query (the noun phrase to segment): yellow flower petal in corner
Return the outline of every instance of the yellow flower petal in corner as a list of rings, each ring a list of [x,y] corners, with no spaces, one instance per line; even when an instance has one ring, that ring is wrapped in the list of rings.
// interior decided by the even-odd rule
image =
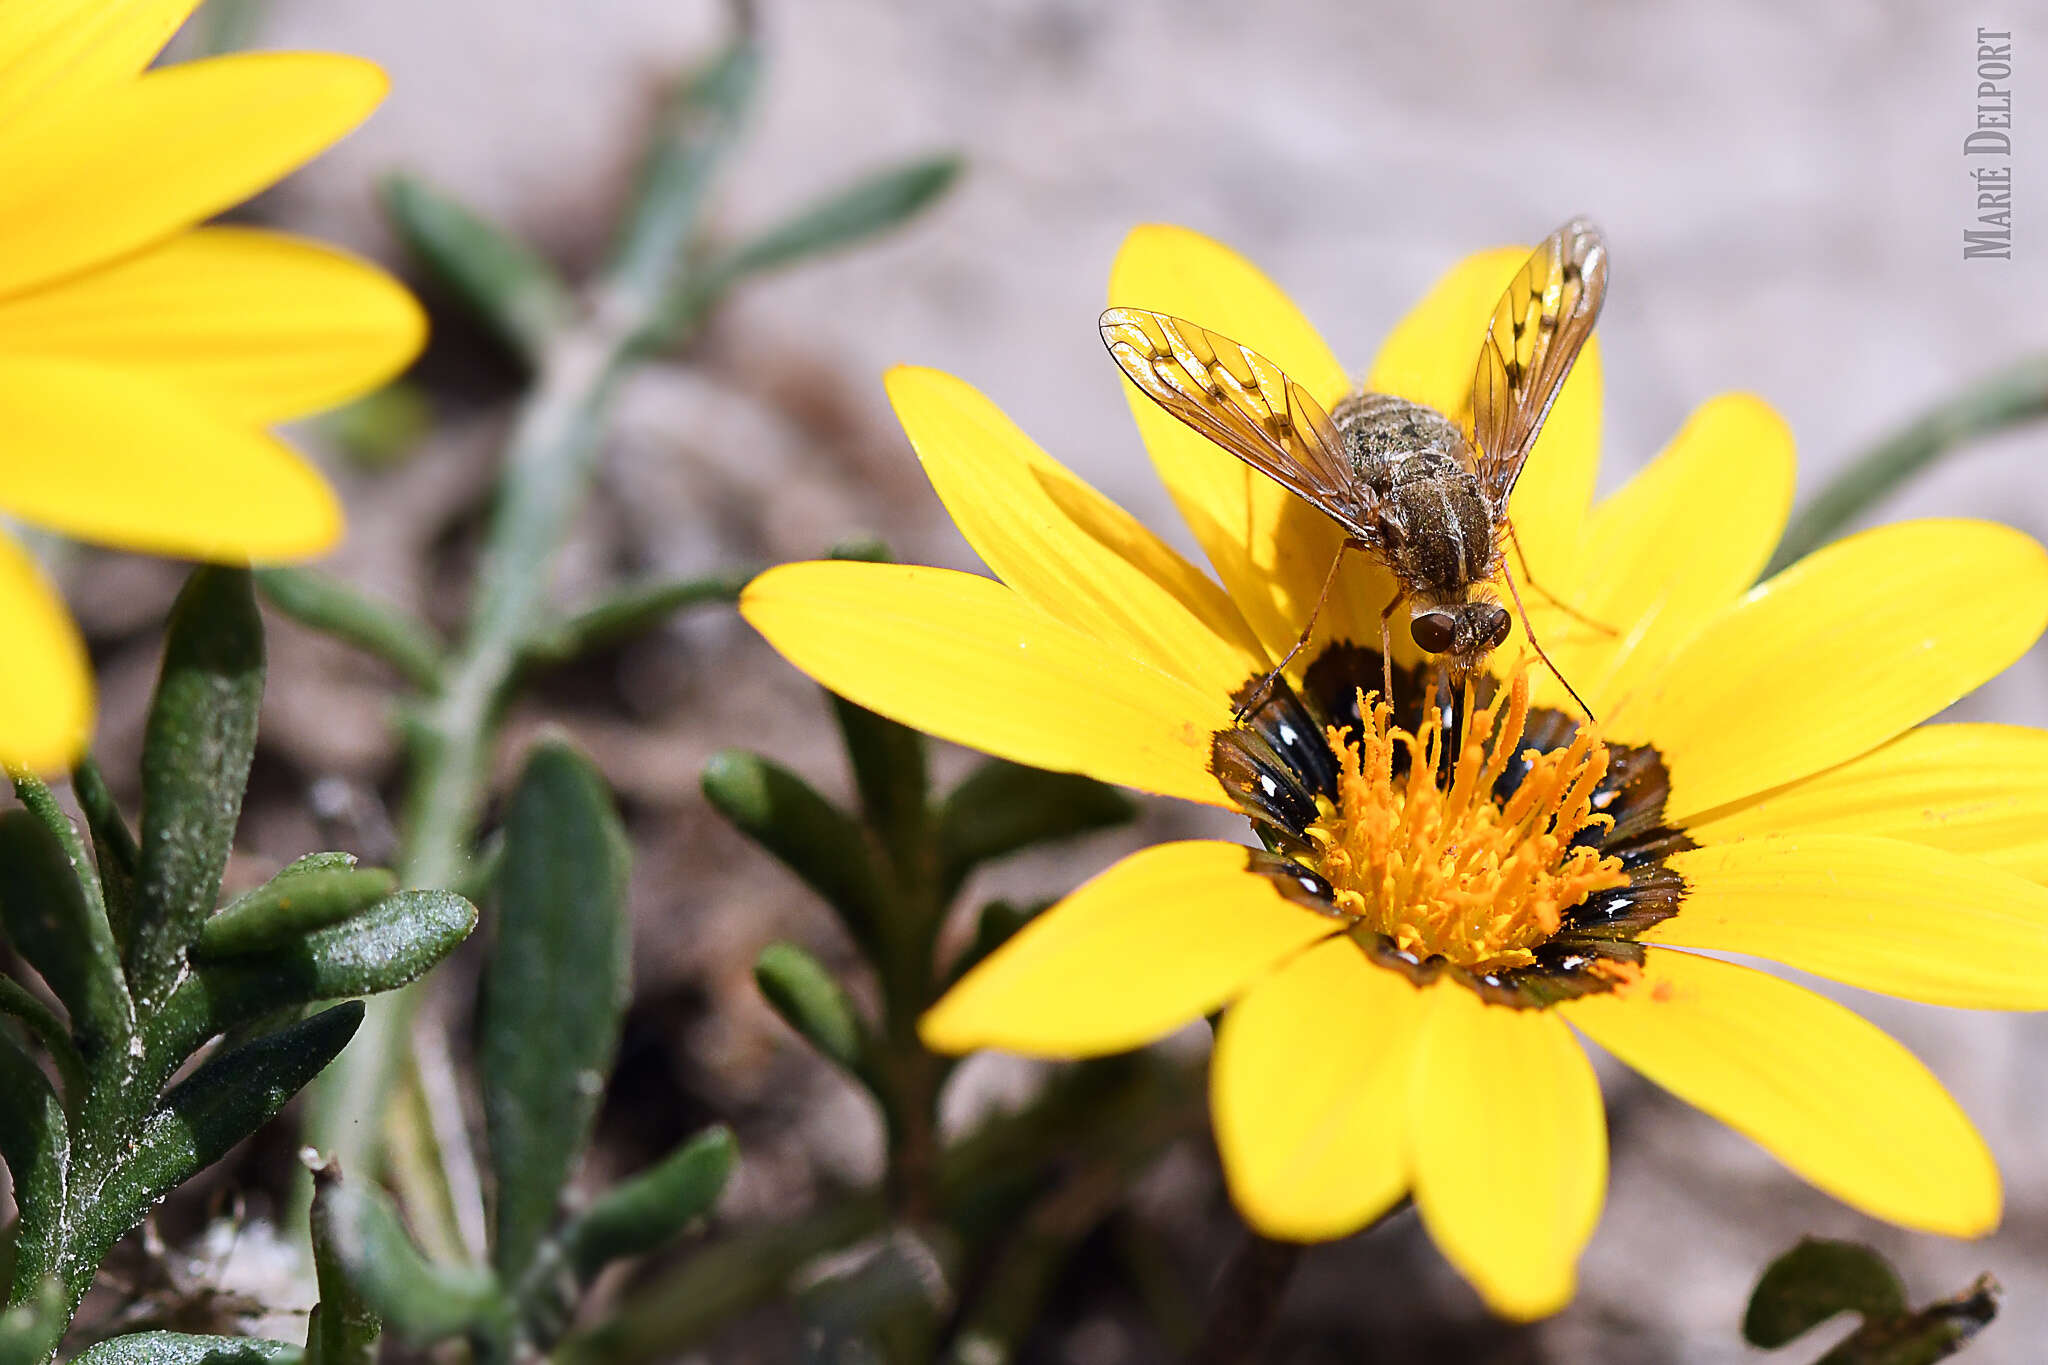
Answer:
[[[741,612],[792,664],[828,688],[870,709],[932,734],[1038,767],[1084,773],[1106,781],[1222,807],[1230,803],[1208,770],[1212,734],[1230,724],[1228,696],[1200,692],[1181,680],[1118,653],[1036,609],[1003,585],[979,576],[933,568],[844,562],[781,565],[756,578],[741,596]]]
[[[1599,456],[1602,379],[1597,336],[1587,342],[1548,417],[1510,501],[1510,516],[1534,577],[1543,588],[1571,602],[1580,572],[1576,548],[1594,486]],[[1476,364],[1488,324],[1505,289],[1530,256],[1530,248],[1511,246],[1471,255],[1449,271],[1387,337],[1367,376],[1364,388],[1421,402],[1459,421],[1466,417]],[[1508,563],[1520,582],[1523,570],[1510,548]]]
[[[1148,453],[1205,554],[1253,630],[1276,659],[1296,642],[1343,536],[1330,519],[1174,418],[1126,380],[1125,391]],[[1303,314],[1273,282],[1229,247],[1185,228],[1145,224],[1126,237],[1112,269],[1108,303],[1170,314],[1224,335],[1266,356],[1328,408],[1352,387],[1342,366]],[[1353,571],[1325,609],[1318,636],[1377,642],[1379,611],[1392,596],[1391,579],[1354,559]]]
[[[331,548],[341,531],[341,513],[332,491],[314,468],[276,438],[225,422],[177,390],[143,375],[58,361],[0,356],[0,430],[6,433],[9,465],[0,485],[0,511],[77,538],[132,549],[234,563],[306,557]]]
[[[1829,545],[1777,575],[1692,637],[1660,671],[1601,720],[1615,738],[1647,738],[1661,749],[1671,769],[1670,816],[1682,820],[1849,760],[1890,739],[1983,683],[2025,653],[2048,623],[2048,555],[2033,539],[2001,525],[1965,520],[1924,520],[1883,526]]]
[[[1590,996],[1559,1006],[1565,1016],[1599,1045],[1661,1086],[1756,1141],[1804,1179],[1866,1213],[1908,1227],[1955,1236],[1981,1236],[1997,1227],[2001,1186],[1994,1161],[1971,1122],[1933,1076],[1906,1049],[1852,1012],[1802,988],[1738,965],[1681,953],[1649,950],[1641,982],[1619,993]]]
[[[1668,862],[1688,886],[1681,911],[1644,932],[1642,941],[1763,957],[1843,983],[1927,1003],[1966,1008],[2035,1010],[2048,1008],[2048,976],[2039,965],[2048,958],[2048,889],[1979,861],[1925,846],[1863,835],[1819,834],[1759,837],[1677,854]]]
[[[24,109],[49,107],[89,97],[110,84],[139,74],[166,44],[197,4],[197,0],[45,0],[41,3],[0,5],[0,124],[11,123]]]
[[[1749,394],[1726,394],[1703,403],[1657,459],[1591,512],[1582,549],[1584,565],[1572,605],[1613,634],[1561,620],[1545,643],[1560,669],[1601,716],[1713,616],[1754,585],[1782,531],[1794,491],[1794,450],[1791,432],[1769,405]]]
[[[2021,726],[1988,724],[1925,724],[1848,763],[1714,813],[1688,827],[1688,833],[1703,845],[1768,834],[1861,834],[1903,840],[1961,854],[2035,882],[2048,882],[2048,732]]]
[[[996,953],[969,972],[921,1021],[920,1036],[936,1052],[959,1053],[985,1047],[1047,1057],[1079,1057],[1124,1051],[1151,1042],[1217,1008],[1276,964],[1337,929],[1336,923],[1287,901],[1267,878],[1247,870],[1248,849],[1228,843],[1196,841],[1153,846],[1120,862],[1032,921]]]
[[[1599,1086],[1585,1053],[1555,1013],[1487,1005],[1462,986],[1444,981],[1432,988],[1412,1076],[1410,1125],[1416,1206],[1434,1241],[1499,1314],[1529,1320],[1560,1310],[1573,1294],[1578,1256],[1594,1230],[1604,1198],[1607,1173],[1607,1137]]]
[[[1341,936],[1311,948],[1257,983],[1227,1011],[1217,1032],[1212,1064],[1211,1102],[1218,1148],[1234,1202],[1253,1229],[1270,1238],[1310,1242],[1346,1236],[1390,1209],[1408,1188],[1406,1099],[1425,995],[1403,977],[1369,962],[1356,944]]]
[[[0,536],[0,644],[8,663],[0,672],[0,764],[46,774],[69,768],[83,752],[91,727],[94,688],[85,649],[66,611],[30,557],[10,539]]]
[[[333,54],[258,52],[161,68],[91,100],[12,124],[0,149],[0,295],[20,291],[139,248],[248,198],[308,160],[366,118],[386,92],[385,75],[370,62]]]
[[[919,458],[957,526],[981,559],[1019,595],[1052,616],[1207,691],[1227,695],[1269,667],[1259,644],[1223,590],[1128,514],[1052,459],[969,384],[936,370],[900,366],[888,375],[889,396]]]
[[[425,316],[410,294],[390,276],[365,262],[309,241],[260,230],[225,227],[193,230],[131,257],[41,290],[0,300],[0,359],[17,354],[118,366],[159,376],[233,420],[262,425],[312,412],[366,391],[394,376],[416,355],[425,337]]]

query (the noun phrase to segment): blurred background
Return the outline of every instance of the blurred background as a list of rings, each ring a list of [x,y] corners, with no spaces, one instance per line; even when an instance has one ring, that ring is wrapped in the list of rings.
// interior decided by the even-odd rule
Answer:
[[[942,366],[981,387],[1056,456],[1187,548],[1139,445],[1093,325],[1116,244],[1139,221],[1178,221],[1233,243],[1289,290],[1354,368],[1437,274],[1470,250],[1534,238],[1581,211],[1607,229],[1615,265],[1605,314],[1607,489],[1645,462],[1709,394],[1750,388],[1786,414],[1800,442],[1802,493],[1942,397],[2048,345],[2048,162],[2027,111],[2048,86],[2048,13],[2012,2],[1975,11],[1936,3],[1401,5],[1204,0],[761,0],[765,92],[713,212],[734,233],[762,224],[862,168],[949,147],[966,159],[959,186],[907,231],[741,290],[692,347],[638,373],[624,393],[596,499],[560,569],[562,594],[623,571],[687,571],[815,556],[851,532],[881,533],[904,559],[973,567],[888,414],[879,375],[900,360]],[[881,1169],[880,1127],[866,1099],[804,1049],[758,1000],[749,969],[763,943],[792,937],[839,963],[851,957],[826,911],[703,805],[697,776],[712,751],[744,743],[844,792],[840,753],[817,694],[728,613],[713,611],[545,680],[512,720],[513,738],[553,724],[587,747],[619,790],[636,842],[636,998],[599,1151],[625,1169],[714,1117],[735,1123],[746,1158],[720,1216],[784,1215]],[[1858,997],[1861,1008],[1926,1057],[1984,1129],[2010,1184],[2003,1231],[1960,1245],[1890,1231],[1815,1193],[1737,1135],[1613,1070],[1614,1183],[1571,1310],[1532,1329],[1494,1324],[1408,1220],[1310,1255],[1287,1303],[1274,1360],[1746,1361],[1737,1324],[1758,1268],[1803,1232],[1866,1239],[1895,1255],[1917,1300],[1951,1292],[1988,1269],[2007,1286],[2003,1316],[1968,1356],[1983,1363],[2037,1361],[2048,1323],[2048,1019],[1974,1016]],[[455,193],[575,274],[600,257],[661,94],[727,33],[727,8],[710,0],[271,0],[244,10],[250,46],[352,51],[383,64],[395,88],[368,127],[256,205],[251,214],[406,267],[376,203],[378,177],[403,168]],[[400,451],[319,423],[305,434],[351,502],[352,536],[330,569],[449,623],[519,371],[430,290],[438,334],[411,381],[433,423]],[[389,679],[343,648],[278,621],[264,742],[243,835],[251,866],[327,843],[386,858],[397,752],[388,722]],[[1161,1252],[1171,1281],[1196,1300],[1235,1236],[1205,1139],[1188,1139],[1146,1177],[1132,1210],[1071,1264],[1026,1358],[1099,1365],[1164,1359],[1129,1286],[1130,1243]],[[174,570],[111,557],[76,565],[72,592],[105,671],[107,752],[132,748]],[[1978,26],[2016,31],[2015,259],[1964,262]],[[1883,506],[1881,515],[1992,515],[2048,538],[2048,427],[1972,446]],[[1157,803],[1138,829],[1008,868],[986,891],[1055,895],[1142,839],[1195,827],[1196,816]],[[2048,723],[2048,652],[2038,649],[1956,715]],[[691,1360],[792,1360],[788,1324],[757,1314],[692,1350]],[[985,1058],[951,1096],[956,1122],[1029,1091],[1033,1067]]]

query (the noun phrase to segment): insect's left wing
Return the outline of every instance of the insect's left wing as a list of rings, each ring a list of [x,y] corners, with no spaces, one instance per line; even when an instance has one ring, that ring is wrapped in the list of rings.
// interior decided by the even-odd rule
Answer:
[[[1469,405],[1469,435],[1475,450],[1478,477],[1495,509],[1503,509],[1554,401],[1597,320],[1607,283],[1607,251],[1601,231],[1586,219],[1576,219],[1557,230],[1536,249],[1498,302],[1476,365]]]
[[[1100,316],[1102,340],[1127,376],[1167,412],[1359,534],[1371,530],[1369,493],[1349,477],[1340,436],[1330,418],[1311,395],[1264,356],[1228,338],[1181,319],[1142,309],[1110,308]]]

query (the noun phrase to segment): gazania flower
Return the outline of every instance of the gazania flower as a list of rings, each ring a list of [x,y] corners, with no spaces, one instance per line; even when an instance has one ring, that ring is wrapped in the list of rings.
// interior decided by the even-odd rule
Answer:
[[[323,551],[339,537],[342,517],[332,492],[311,465],[263,429],[373,388],[410,361],[424,338],[422,315],[406,291],[372,267],[310,242],[254,229],[192,226],[263,189],[351,130],[382,99],[386,80],[374,65],[340,55],[267,53],[233,56],[144,71],[198,0],[62,0],[0,7],[0,415],[0,515],[73,537],[130,549],[229,562],[299,558]],[[0,649],[0,764],[50,770],[74,759],[88,733],[93,699],[83,650],[67,614],[26,553],[0,536]]]
[[[1955,1236],[1989,1232],[2001,1210],[1996,1165],[1966,1115],[1914,1056],[1847,1008],[1715,952],[1760,957],[1868,990],[1952,1007],[2026,1009],[2048,1006],[2048,734],[1993,725],[1916,725],[2015,660],[2048,623],[2048,554],[1995,524],[1922,520],[1843,540],[1752,589],[1788,512],[1794,460],[1786,427],[1755,397],[1714,398],[1621,492],[1593,506],[1600,362],[1590,346],[1560,399],[1510,506],[1534,581],[1602,630],[1529,599],[1539,637],[1600,720],[1589,725],[1556,682],[1497,651],[1456,764],[1449,763],[1422,660],[1398,657],[1393,697],[1381,699],[1377,616],[1393,585],[1355,554],[1315,640],[1249,726],[1233,724],[1233,700],[1294,642],[1340,534],[1322,517],[1131,392],[1142,438],[1216,574],[1214,581],[1051,459],[964,382],[923,369],[893,372],[890,396],[947,510],[1000,581],[932,568],[821,562],[772,569],[746,590],[743,612],[799,668],[856,702],[931,732],[1024,762],[1245,812],[1262,847],[1191,840],[1132,855],[1046,912],[962,981],[922,1022],[930,1046],[1074,1057],[1134,1048],[1223,1007],[1212,1060],[1213,1121],[1230,1191],[1251,1226],[1272,1237],[1313,1242],[1359,1230],[1410,1194],[1437,1244],[1498,1312],[1530,1318],[1566,1303],[1607,1184],[1604,1109],[1582,1037],[1752,1138],[1809,1181],[1874,1217]],[[1268,355],[1328,406],[1350,387],[1344,369],[1281,292],[1225,247],[1176,228],[1134,232],[1115,265],[1110,302],[1194,319]],[[1391,335],[1364,384],[1457,412],[1492,305],[1524,252],[1480,254],[1457,267]]]

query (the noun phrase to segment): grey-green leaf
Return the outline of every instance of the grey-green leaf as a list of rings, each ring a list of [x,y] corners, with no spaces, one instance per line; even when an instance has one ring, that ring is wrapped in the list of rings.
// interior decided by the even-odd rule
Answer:
[[[593,1202],[568,1228],[564,1237],[571,1266],[586,1280],[613,1261],[647,1254],[661,1248],[709,1210],[722,1191],[738,1156],[733,1132],[721,1125],[699,1134],[651,1168],[615,1186]]]
[[[192,1335],[161,1331],[124,1335],[96,1343],[74,1359],[73,1365],[298,1365],[303,1358],[301,1348],[288,1343],[257,1338]]]
[[[155,1010],[180,974],[186,954],[215,905],[239,815],[254,747],[265,665],[263,632],[248,571],[204,565],[192,573],[171,612],[158,685],[146,726],[142,762],[143,804],[138,893],[126,956],[129,985],[140,1009]]]
[[[139,871],[139,848],[96,764],[89,758],[82,760],[72,774],[72,786],[90,831],[105,909],[116,945],[125,950]]]
[[[941,808],[939,837],[945,871],[944,886],[950,894],[977,864],[1009,855],[1036,844],[1071,838],[1130,822],[1137,814],[1135,803],[1114,788],[1078,774],[1048,772],[994,758],[980,765],[948,795]]]
[[[662,114],[650,140],[631,205],[623,220],[609,273],[615,286],[643,299],[658,300],[667,294],[700,219],[713,173],[738,139],[754,100],[761,64],[760,50],[750,35],[742,35],[678,90]]]
[[[533,752],[510,801],[504,825],[497,924],[486,969],[480,1014],[479,1059],[496,1190],[494,1265],[506,1284],[518,1283],[557,1215],[561,1194],[581,1155],[614,1057],[629,987],[625,838],[603,779],[587,761],[565,745],[547,742]]]
[[[903,224],[943,194],[958,176],[963,164],[957,156],[945,155],[920,159],[871,174],[809,206],[782,223],[745,242],[715,269],[721,283],[777,268],[811,256],[845,247]]]
[[[725,750],[708,761],[701,780],[708,801],[742,831],[785,864],[834,908],[857,941],[873,950],[891,903],[887,880],[862,826],[790,771],[766,759],[740,750]]]
[[[494,1276],[479,1267],[442,1265],[426,1258],[405,1230],[390,1200],[373,1187],[344,1180],[323,1188],[317,1197],[326,1207],[324,1218],[334,1254],[357,1293],[393,1332],[419,1346],[463,1335],[491,1337],[503,1331],[508,1312]]]
[[[311,1212],[310,1229],[316,1281],[320,1298],[308,1321],[306,1356],[308,1365],[375,1365],[382,1323],[374,1308],[365,1301],[348,1276],[335,1242],[333,1201],[327,1193],[338,1186],[339,1176],[333,1162],[314,1165],[315,1196]]]
[[[737,569],[702,576],[635,584],[621,588],[537,634],[527,644],[525,652],[530,661],[545,663],[567,662],[591,651],[629,640],[656,628],[677,613],[697,605],[733,603],[756,572],[750,569]]]
[[[836,1065],[857,1075],[861,1070],[866,1049],[866,1031],[840,983],[815,957],[793,943],[781,942],[767,946],[756,961],[755,978],[764,996],[788,1024]]]
[[[133,1149],[116,1168],[81,1221],[82,1263],[97,1265],[115,1241],[133,1228],[156,1201],[222,1156],[272,1118],[343,1049],[362,1021],[363,1005],[352,1001],[214,1056],[170,1090],[143,1125]]]
[[[12,1281],[17,1285],[32,1284],[57,1271],[60,1259],[70,1151],[69,1126],[64,1107],[35,1062],[17,1046],[7,1030],[0,1028],[0,1153],[10,1173],[17,1216],[14,1226]]]
[[[1783,1345],[1839,1313],[1852,1312],[1867,1317],[1884,1318],[1905,1312],[1907,1305],[1904,1289],[1895,1271],[1879,1253],[1861,1244],[1808,1238],[1770,1263],[1752,1293],[1743,1324],[1744,1337],[1753,1345],[1770,1349]]]
[[[575,304],[568,288],[545,260],[507,229],[493,223],[444,192],[415,177],[397,173],[384,181],[382,197],[389,218],[409,249],[494,334],[529,364],[536,363],[549,341],[573,317]]]
[[[28,810],[0,812],[0,917],[16,950],[38,971],[71,1015],[71,1026],[82,1052],[90,1059],[124,1048],[134,1029],[134,1015],[110,929],[99,909],[89,903],[63,847],[49,829]]]
[[[26,809],[46,827],[62,848],[76,878],[95,912],[104,915],[105,905],[96,864],[77,828],[48,787],[32,774],[17,772],[11,774],[16,795]]]
[[[295,566],[263,569],[255,573],[256,584],[270,605],[295,621],[383,660],[421,690],[432,694],[440,684],[444,645],[429,625],[388,602],[382,601],[315,569]]]
[[[460,944],[476,924],[475,908],[450,892],[414,890],[395,893],[358,915],[279,948],[199,964],[147,1025],[147,1043],[153,1066],[174,1067],[210,1037],[284,1007],[391,990],[417,979]]]
[[[335,855],[341,862],[315,861],[324,855],[314,855],[286,867],[271,880],[225,906],[205,923],[193,956],[199,959],[218,958],[277,948],[360,913],[394,891],[396,879],[387,870],[355,867],[349,855]]]

